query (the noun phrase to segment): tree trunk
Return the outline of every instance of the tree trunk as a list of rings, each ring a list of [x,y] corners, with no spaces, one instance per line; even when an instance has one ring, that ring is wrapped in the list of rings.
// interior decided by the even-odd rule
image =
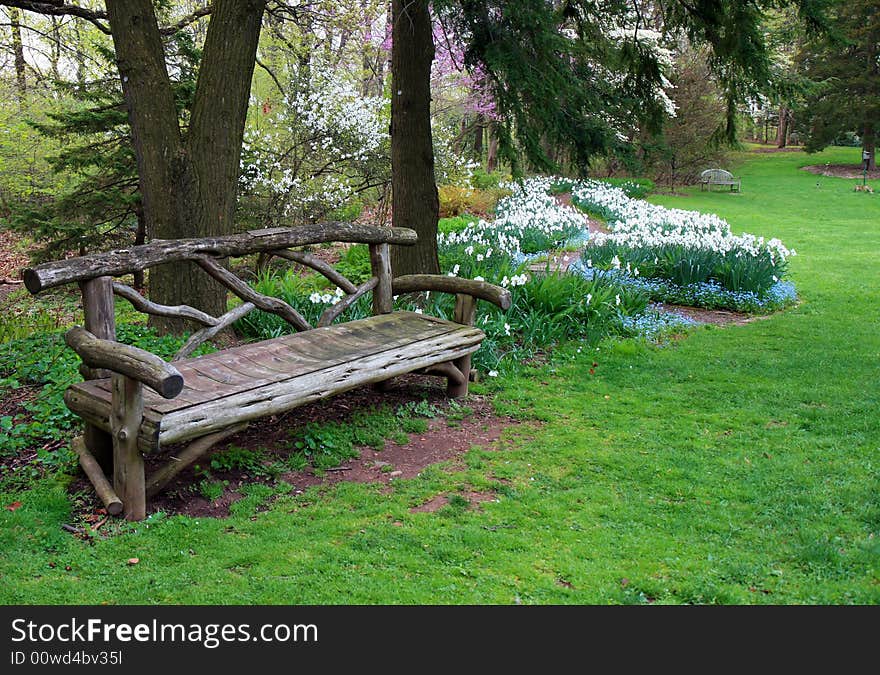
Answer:
[[[869,171],[874,171],[877,169],[876,158],[876,140],[875,131],[871,123],[866,123],[864,126],[863,141],[862,151],[869,153],[868,168]]]
[[[486,125],[486,118],[482,115],[478,115],[474,127],[473,145],[474,157],[478,162],[482,163],[483,150],[484,146],[484,136]]]
[[[184,198],[179,188],[179,179],[184,169],[182,142],[174,99],[166,67],[163,46],[151,0],[107,0],[106,4],[132,135],[137,162],[140,190],[147,234],[150,239],[174,239],[186,236],[188,227]],[[150,274],[150,296],[156,303],[175,305],[175,290],[185,290],[174,280],[182,272],[180,263],[154,268]],[[187,303],[200,308],[202,298],[190,297]],[[174,328],[160,324],[156,327],[163,331]]]
[[[489,174],[495,171],[497,167],[497,162],[499,142],[494,128],[494,124],[490,124],[488,128],[488,133],[489,139],[488,143],[486,169]]]
[[[233,233],[243,136],[265,0],[226,0],[215,1],[203,51],[186,146],[187,168],[183,189],[189,222],[186,236],[203,237]],[[227,311],[226,289],[194,265],[184,266],[184,276],[175,277],[167,290],[174,294],[174,301],[163,304],[191,304],[191,292],[200,299],[198,308],[217,317]]]
[[[16,75],[16,80],[19,99],[23,99],[27,89],[26,70],[26,63],[24,55],[23,44],[20,21],[21,17],[21,13],[19,9],[11,7],[8,11],[9,15],[12,37],[14,56],[14,64]]]
[[[776,144],[777,148],[785,148],[788,136],[789,120],[789,112],[786,106],[781,106],[779,112],[779,118],[777,130]]]
[[[151,0],[107,0],[107,9],[137,157],[140,190],[149,239],[172,239],[228,233],[232,231],[242,137],[265,0],[215,0],[207,34],[186,144],[182,139],[159,31]],[[226,312],[226,290],[188,262],[157,267],[150,272],[150,297],[155,302],[168,305],[187,304],[215,315]],[[150,322],[162,332],[180,332],[187,327],[179,320],[159,317]]]
[[[411,247],[392,247],[392,266],[395,276],[439,272],[436,237],[439,214],[439,200],[434,171],[434,159],[430,118],[430,74],[434,53],[431,19],[428,0],[392,0],[393,27],[392,32],[392,110],[391,133],[392,183],[392,224],[396,226],[413,228],[418,234],[418,243]]]

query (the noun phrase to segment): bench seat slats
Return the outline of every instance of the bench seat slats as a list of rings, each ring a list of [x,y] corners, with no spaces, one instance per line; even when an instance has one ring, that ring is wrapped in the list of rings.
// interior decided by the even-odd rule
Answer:
[[[184,377],[185,387],[178,397],[168,401],[148,389],[144,390],[144,421],[139,439],[140,449],[154,452],[160,445],[192,439],[246,421],[283,411],[355,387],[460,357],[476,350],[485,335],[479,329],[410,312],[396,312],[231,348],[212,354],[179,361],[174,364]],[[73,384],[64,396],[68,406],[89,422],[109,430],[111,395],[108,379]]]

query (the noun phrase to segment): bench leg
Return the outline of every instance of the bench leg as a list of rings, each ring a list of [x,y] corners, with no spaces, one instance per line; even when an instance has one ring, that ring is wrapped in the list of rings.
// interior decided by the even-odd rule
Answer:
[[[146,516],[146,505],[144,463],[138,444],[138,434],[143,417],[143,386],[140,382],[122,375],[114,374],[112,378],[112,406],[110,424],[113,436],[114,463],[113,480],[114,490],[123,503],[123,514],[126,519],[132,521],[143,520]]]
[[[136,435],[134,444],[120,443],[115,450],[114,457],[114,489],[123,503],[123,514],[126,519],[132,521],[143,520],[146,516],[146,502],[144,464],[143,458],[136,444]]]
[[[457,372],[447,378],[447,395],[451,398],[457,398],[465,396],[468,394],[469,377],[471,369],[471,354],[468,354],[452,361],[452,365]]]

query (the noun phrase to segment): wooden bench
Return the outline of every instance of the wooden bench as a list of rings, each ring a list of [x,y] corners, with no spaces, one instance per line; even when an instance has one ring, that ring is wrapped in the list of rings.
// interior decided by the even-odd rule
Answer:
[[[391,276],[389,245],[413,245],[417,234],[407,228],[385,228],[339,222],[290,228],[277,228],[215,238],[160,241],[127,249],[51,262],[25,270],[25,285],[33,294],[76,281],[81,286],[85,327],[73,327],[65,336],[67,344],[82,358],[84,382],[72,385],[65,393],[65,405],[85,421],[85,433],[72,441],[81,465],[109,512],[135,521],[145,518],[147,501],[217,443],[246,427],[248,423],[363,385],[378,384],[402,374],[417,372],[446,377],[448,396],[466,396],[472,357],[486,335],[473,326],[477,299],[490,301],[506,311],[511,301],[508,290],[483,282],[438,275]],[[313,328],[294,307],[279,299],[261,295],[221,264],[222,259],[253,254],[286,259],[322,274],[344,292],[341,300],[327,309]],[[157,305],[114,278],[162,264],[191,260],[244,301],[219,318],[191,307]],[[138,311],[157,316],[183,318],[200,325],[170,363],[147,351],[116,342],[114,295],[128,300]],[[230,348],[195,358],[190,356],[202,344],[256,308],[279,315],[297,329],[297,333]],[[368,243],[373,277],[357,286],[316,256],[294,248],[330,242]],[[393,296],[426,291],[456,293],[453,321],[412,312],[392,311]],[[190,443],[148,478],[144,475],[143,453],[156,453],[164,444]],[[372,293],[372,317],[334,324],[344,310],[366,293]]]
[[[713,185],[730,186],[731,191],[739,192],[741,188],[741,179],[735,177],[728,171],[721,169],[708,169],[701,172],[699,181],[702,192],[705,188],[711,191]]]

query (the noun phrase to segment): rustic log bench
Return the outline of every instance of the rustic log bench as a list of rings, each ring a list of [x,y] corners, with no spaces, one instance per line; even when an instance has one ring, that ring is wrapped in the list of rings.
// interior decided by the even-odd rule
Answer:
[[[342,223],[329,223],[291,228],[275,228],[222,237],[166,241],[47,263],[25,270],[24,281],[31,294],[77,281],[81,287],[85,325],[68,330],[65,341],[82,359],[84,382],[72,385],[65,393],[66,406],[85,421],[85,433],[72,441],[81,465],[109,513],[140,521],[146,516],[146,501],[165,487],[175,476],[218,443],[252,422],[362,385],[383,383],[396,376],[416,372],[446,377],[450,397],[467,395],[472,355],[486,335],[473,326],[477,299],[487,300],[506,310],[510,305],[510,292],[488,283],[440,275],[411,275],[392,278],[389,245],[413,245],[417,234],[408,228],[388,228]],[[343,292],[342,300],[327,309],[313,328],[295,308],[280,299],[260,294],[221,264],[223,259],[253,254],[286,259],[322,274]],[[113,278],[175,261],[193,261],[244,302],[218,318],[191,307],[158,305]],[[115,341],[114,295],[128,300],[136,309],[150,315],[187,319],[199,325],[170,364],[154,354]],[[192,358],[194,350],[256,308],[281,316],[298,331],[292,334],[234,347]],[[331,242],[369,244],[372,277],[358,286],[321,259],[297,248]],[[428,291],[455,293],[456,303],[452,321],[413,312],[392,310],[393,296]],[[163,445],[186,442],[190,444],[149,477],[145,477],[143,453],[156,453]],[[355,301],[372,291],[372,317],[333,324]]]
[[[741,179],[734,177],[732,173],[722,169],[708,169],[701,172],[699,181],[702,191],[707,188],[710,192],[713,185],[730,186],[731,191],[739,192],[741,188]]]

